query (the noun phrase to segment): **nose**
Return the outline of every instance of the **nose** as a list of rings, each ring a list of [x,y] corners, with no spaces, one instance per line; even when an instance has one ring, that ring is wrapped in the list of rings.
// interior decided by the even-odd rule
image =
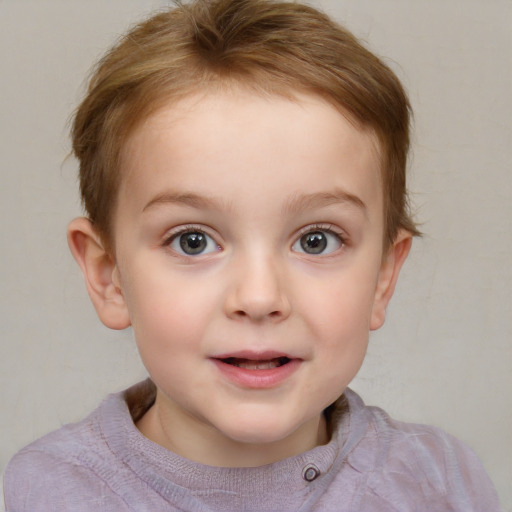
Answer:
[[[255,322],[262,322],[266,321],[279,322],[287,318],[290,314],[291,309],[286,288],[286,274],[274,257],[261,255],[253,256],[237,262],[230,268],[230,284],[225,302],[225,311],[228,317],[239,320],[246,319]]]

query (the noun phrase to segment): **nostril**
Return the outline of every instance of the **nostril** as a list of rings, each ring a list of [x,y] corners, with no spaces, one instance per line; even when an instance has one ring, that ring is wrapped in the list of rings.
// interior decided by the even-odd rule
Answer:
[[[259,322],[266,319],[276,322],[284,320],[290,314],[290,307],[286,298],[277,293],[264,293],[260,290],[245,285],[243,288],[230,292],[226,298],[224,309],[227,315],[233,319],[244,320],[250,319]]]

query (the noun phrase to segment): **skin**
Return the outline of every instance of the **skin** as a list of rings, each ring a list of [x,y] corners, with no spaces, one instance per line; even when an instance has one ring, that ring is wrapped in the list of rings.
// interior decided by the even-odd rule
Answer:
[[[383,251],[384,219],[379,147],[373,134],[355,126],[329,104],[312,95],[297,95],[294,101],[281,97],[263,97],[240,90],[192,96],[163,108],[139,126],[127,142],[123,155],[123,178],[114,219],[115,257],[108,254],[91,224],[83,218],[72,221],[68,235],[70,247],[84,273],[88,290],[101,320],[114,330],[132,326],[142,359],[157,388],[157,401],[137,425],[146,437],[191,460],[215,466],[259,466],[297,454],[329,441],[322,411],[342,394],[363,363],[370,331],[380,327],[411,242],[409,233],[399,232],[392,247]],[[296,369],[274,385],[260,387],[236,383],[219,368],[216,357],[242,350],[252,354],[273,351],[293,359]],[[190,248],[187,232],[203,235],[206,245],[198,254],[187,254]],[[314,253],[306,243],[309,233],[327,245]]]

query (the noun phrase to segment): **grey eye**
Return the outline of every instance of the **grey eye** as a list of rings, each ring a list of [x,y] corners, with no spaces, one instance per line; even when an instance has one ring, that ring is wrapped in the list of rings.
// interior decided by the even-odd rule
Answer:
[[[336,250],[341,247],[343,242],[337,234],[324,230],[316,230],[304,234],[296,241],[292,247],[292,250],[312,255],[328,254]]]
[[[219,248],[215,241],[208,235],[200,231],[187,231],[176,236],[171,242],[170,247],[177,252],[190,256],[205,254],[218,250]]]

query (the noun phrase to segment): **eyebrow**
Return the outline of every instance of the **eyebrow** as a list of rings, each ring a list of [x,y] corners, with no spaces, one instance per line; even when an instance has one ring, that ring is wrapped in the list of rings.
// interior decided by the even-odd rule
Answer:
[[[340,189],[335,189],[331,192],[321,192],[306,194],[298,194],[291,197],[286,203],[283,208],[283,213],[292,214],[300,213],[309,210],[329,206],[335,204],[347,204],[355,207],[360,210],[366,215],[366,204],[357,196]],[[187,206],[198,209],[225,210],[230,210],[230,205],[215,198],[192,193],[165,192],[156,196],[147,203],[142,210],[143,212],[156,206],[170,204],[175,204]]]
[[[336,204],[347,204],[356,208],[366,215],[367,211],[367,208],[364,202],[357,196],[341,189],[335,189],[331,192],[322,192],[306,194],[301,194],[293,196],[286,204],[283,210],[283,213],[298,213],[309,210],[328,206]]]
[[[156,196],[145,205],[142,211],[145,211],[156,206],[168,204],[175,204],[187,206],[198,209],[210,209],[214,210],[229,209],[229,205],[212,197],[204,196],[193,193],[166,192]]]

